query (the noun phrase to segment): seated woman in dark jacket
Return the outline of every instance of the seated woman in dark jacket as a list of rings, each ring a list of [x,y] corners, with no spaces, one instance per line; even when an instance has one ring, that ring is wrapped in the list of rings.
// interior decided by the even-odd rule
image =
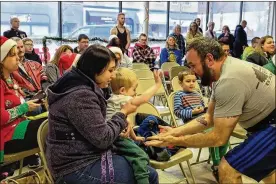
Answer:
[[[115,55],[108,49],[99,45],[90,45],[81,56],[76,66],[66,73],[53,85],[49,87],[48,92],[49,114],[49,131],[47,141],[46,155],[49,167],[56,183],[129,183],[135,183],[132,167],[123,156],[116,154],[116,148],[114,144],[119,135],[127,127],[126,116],[135,111],[137,107],[130,102],[126,103],[119,112],[112,116],[110,120],[106,121],[106,98],[108,97],[103,90],[107,88],[111,80],[115,75],[115,71],[117,63]],[[156,171],[148,166],[149,174],[149,183],[158,183],[158,176]]]
[[[230,33],[230,30],[228,26],[227,25],[223,26],[222,30],[222,34],[220,36],[219,34],[218,41],[220,41],[229,45],[230,47],[231,53],[233,50],[233,44],[235,40],[234,36],[232,36],[234,35]]]
[[[269,63],[270,62],[272,62],[272,59],[271,59],[274,53],[275,48],[274,41],[272,36],[267,35],[267,36],[261,38],[256,47],[254,52],[250,55],[248,56],[246,60],[249,62],[255,63],[256,64],[260,66],[263,66]]]

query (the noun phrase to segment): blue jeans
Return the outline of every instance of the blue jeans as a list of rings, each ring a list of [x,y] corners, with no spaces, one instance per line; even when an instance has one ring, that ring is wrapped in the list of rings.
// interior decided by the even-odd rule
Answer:
[[[86,184],[90,183],[97,184],[101,184],[101,161],[99,158],[99,160],[92,164],[86,167],[67,175],[66,175],[62,178],[57,179],[56,183],[59,184]],[[135,184],[136,182],[134,178],[134,176],[133,171],[131,166],[123,156],[115,155],[112,156],[113,161],[114,173],[114,184]],[[158,184],[159,182],[158,178],[158,174],[155,169],[152,168],[148,166],[149,172],[149,183],[152,184]],[[107,181],[109,181],[109,173],[107,170]]]

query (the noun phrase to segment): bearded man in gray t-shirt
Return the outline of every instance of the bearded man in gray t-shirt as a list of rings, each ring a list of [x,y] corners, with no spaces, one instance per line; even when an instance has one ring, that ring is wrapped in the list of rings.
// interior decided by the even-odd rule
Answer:
[[[190,67],[201,79],[201,84],[207,86],[212,86],[212,94],[207,113],[200,117],[180,127],[172,129],[167,128],[167,132],[150,138],[145,144],[149,146],[166,146],[171,145],[200,148],[205,147],[217,147],[225,144],[229,139],[237,123],[247,130],[248,134],[248,139],[227,153],[220,163],[219,170],[219,179],[220,183],[242,183],[241,174],[243,174],[254,179],[259,182],[261,179],[265,183],[275,183],[276,155],[276,132],[275,121],[276,117],[275,104],[275,75],[266,69],[251,63],[246,62],[229,56],[225,56],[219,43],[214,40],[207,38],[198,38],[193,41],[187,49],[186,58]],[[202,133],[206,128],[214,127],[212,131],[206,133]]]

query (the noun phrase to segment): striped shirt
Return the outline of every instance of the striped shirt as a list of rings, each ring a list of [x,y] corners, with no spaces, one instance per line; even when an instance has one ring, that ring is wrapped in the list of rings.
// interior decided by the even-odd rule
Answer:
[[[196,118],[194,116],[199,116],[195,114],[193,117],[192,110],[198,107],[199,106],[205,107],[204,102],[202,98],[199,93],[195,92],[188,92],[180,91],[176,93],[174,99],[174,113],[177,117],[182,119],[184,122]]]

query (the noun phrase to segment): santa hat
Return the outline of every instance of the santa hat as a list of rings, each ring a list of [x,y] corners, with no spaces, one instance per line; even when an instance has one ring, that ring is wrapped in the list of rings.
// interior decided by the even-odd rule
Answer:
[[[12,48],[18,44],[14,41],[3,36],[0,36],[1,50],[1,62],[2,62]]]
[[[122,50],[118,47],[110,47],[107,49],[110,49],[115,55],[116,53],[120,54],[121,58],[121,60],[119,62],[121,63],[123,59],[123,55]]]
[[[110,35],[109,40],[110,41],[114,38],[118,38],[117,35]]]
[[[72,53],[70,54],[66,53],[62,53],[60,57],[58,66],[60,71],[60,74],[63,75],[64,71],[68,70],[72,65],[74,63],[76,63],[80,56],[80,54]]]

